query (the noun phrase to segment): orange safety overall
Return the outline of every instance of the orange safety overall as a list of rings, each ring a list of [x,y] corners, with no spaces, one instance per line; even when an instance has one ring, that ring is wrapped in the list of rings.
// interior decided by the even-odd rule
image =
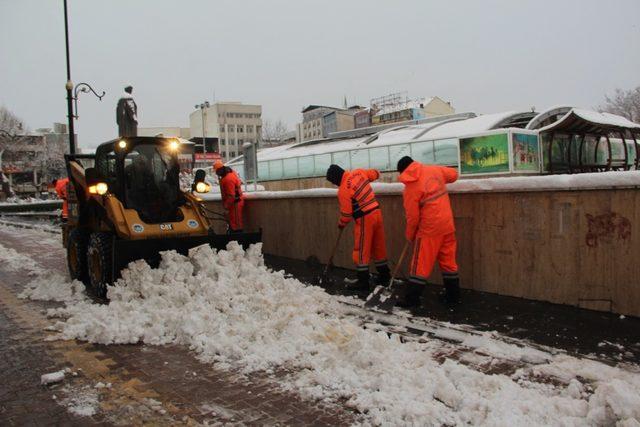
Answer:
[[[67,186],[69,182],[69,178],[65,177],[56,181],[55,188],[56,193],[59,198],[63,200],[62,211],[62,218],[67,220],[68,216],[68,207]]]
[[[227,218],[229,223],[230,232],[238,231],[243,229],[243,216],[244,196],[241,187],[242,183],[237,173],[229,168],[227,172],[220,180],[220,185],[222,202],[227,214]]]
[[[344,228],[353,218],[355,223],[354,232],[354,239],[353,260],[358,271],[368,271],[371,258],[374,261],[376,268],[387,267],[387,257],[382,214],[370,183],[379,178],[379,172],[374,169],[357,169],[352,171],[345,171],[338,190],[338,197],[340,209],[339,227]]]
[[[406,217],[406,227],[405,236],[408,240],[413,242],[413,254],[410,265],[410,283],[425,284],[428,277],[431,273],[436,260],[444,277],[458,277],[458,267],[456,261],[456,241],[454,221],[449,198],[445,184],[457,181],[458,174],[455,169],[441,166],[426,165],[413,161],[398,178],[405,186],[403,193],[403,201]]]

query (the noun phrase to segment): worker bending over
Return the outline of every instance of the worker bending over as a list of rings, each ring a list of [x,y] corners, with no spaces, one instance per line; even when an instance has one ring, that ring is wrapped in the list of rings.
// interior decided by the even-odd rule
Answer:
[[[244,198],[242,190],[242,181],[235,171],[228,166],[224,166],[221,161],[216,161],[214,165],[215,172],[219,179],[222,202],[223,206],[226,210],[230,233],[239,233],[243,231],[243,214]]]
[[[63,200],[62,211],[61,217],[63,222],[66,222],[68,218],[68,199],[67,186],[69,182],[69,177],[64,177],[66,178],[52,180],[52,183],[55,189],[57,195],[59,199]]]
[[[390,279],[390,275],[387,258],[382,214],[370,183],[379,178],[379,172],[374,169],[357,169],[350,171],[346,171],[337,165],[331,164],[327,171],[326,180],[339,187],[337,196],[339,201],[340,213],[338,226],[341,230],[353,219],[355,223],[354,232],[354,240],[353,259],[357,269],[357,283],[354,290],[369,291],[369,264],[372,257],[379,275],[377,283],[386,286]]]
[[[457,304],[460,298],[458,268],[456,261],[456,241],[454,221],[446,184],[457,181],[458,173],[454,168],[422,164],[407,156],[399,160],[397,167],[400,174],[399,179],[405,186],[403,193],[403,201],[406,218],[406,229],[405,236],[408,241],[413,242],[413,254],[410,266],[409,288],[401,305],[408,307],[420,305],[420,300],[424,287],[437,259],[442,273],[445,291],[442,297],[447,304]]]

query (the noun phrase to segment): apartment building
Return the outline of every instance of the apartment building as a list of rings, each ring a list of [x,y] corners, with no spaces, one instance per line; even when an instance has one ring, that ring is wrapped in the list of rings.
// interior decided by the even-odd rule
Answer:
[[[377,125],[408,121],[444,115],[454,114],[456,110],[452,107],[450,102],[446,102],[436,96],[424,99],[414,100],[407,99],[385,105],[379,106],[372,103],[372,109],[371,125]]]
[[[197,109],[190,114],[190,130],[191,140],[201,145],[198,151],[202,152],[203,130],[203,117],[204,119],[204,140],[208,152],[218,152],[224,162],[242,154],[242,147],[245,142],[259,143],[262,130],[262,106],[245,104],[238,102],[217,102],[201,110]]]
[[[310,105],[302,110],[303,120],[297,127],[298,136],[301,141],[305,141],[324,138],[328,137],[329,133],[354,129],[355,125],[354,120],[354,114],[362,108],[358,106],[343,109],[332,107],[316,105]]]

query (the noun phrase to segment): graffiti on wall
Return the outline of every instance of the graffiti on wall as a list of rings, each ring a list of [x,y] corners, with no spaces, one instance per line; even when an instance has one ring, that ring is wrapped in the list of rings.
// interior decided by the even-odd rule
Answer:
[[[631,222],[625,217],[613,212],[597,215],[586,214],[588,225],[588,231],[586,237],[586,244],[590,247],[597,247],[602,243],[611,243],[615,240],[622,241],[629,239],[631,235]]]

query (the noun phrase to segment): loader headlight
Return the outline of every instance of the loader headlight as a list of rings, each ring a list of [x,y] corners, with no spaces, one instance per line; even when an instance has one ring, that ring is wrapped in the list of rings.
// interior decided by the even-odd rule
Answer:
[[[100,182],[93,185],[89,186],[88,190],[90,194],[93,194],[102,195],[106,194],[108,190],[108,186],[105,182]]]
[[[205,182],[197,182],[195,186],[195,188],[196,192],[201,193],[208,193],[210,189],[210,185]]]
[[[117,144],[118,148],[122,149],[122,150],[126,149],[127,145],[127,142],[124,140],[120,140]]]
[[[169,144],[169,149],[173,151],[177,151],[177,150],[179,146],[179,142],[176,140],[171,140]]]

